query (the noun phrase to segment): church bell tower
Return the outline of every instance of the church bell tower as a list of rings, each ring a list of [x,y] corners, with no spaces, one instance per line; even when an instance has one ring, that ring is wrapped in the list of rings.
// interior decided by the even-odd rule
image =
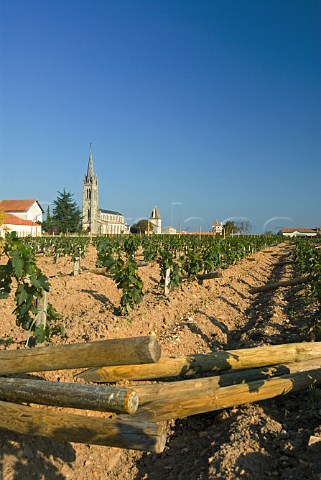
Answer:
[[[98,177],[94,175],[94,171],[91,146],[87,170],[87,173],[84,177],[83,181],[82,204],[82,229],[94,234],[97,233],[99,224],[97,223],[98,218]]]

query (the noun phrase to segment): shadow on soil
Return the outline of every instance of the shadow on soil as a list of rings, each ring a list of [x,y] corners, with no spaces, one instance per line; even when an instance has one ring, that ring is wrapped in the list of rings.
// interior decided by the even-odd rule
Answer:
[[[104,295],[93,290],[84,289],[80,290],[84,293],[88,293],[89,294],[96,300],[102,304],[109,310],[117,313],[118,309],[115,306],[109,299],[109,298]]]
[[[17,434],[4,430],[0,430],[1,437],[0,444],[0,463],[2,470],[0,477],[4,479],[9,478],[13,480],[31,479],[64,480],[66,478],[53,463],[52,460],[59,460],[64,463],[70,463],[75,461],[76,457],[74,448],[68,442],[57,442],[44,438],[30,437],[31,441],[29,446],[27,436]],[[10,460],[6,464],[6,459]]]
[[[216,340],[216,335],[214,334],[210,337],[204,333],[200,327],[196,323],[187,319],[181,323],[182,325],[186,325],[191,332],[196,335],[200,335],[200,336],[206,343],[210,348],[214,348],[219,344]],[[207,320],[211,323],[223,333],[228,335],[228,330],[225,324],[214,317],[210,316],[204,312],[196,308],[193,313],[205,316]]]
[[[244,310],[244,316],[246,317],[247,321],[243,327],[236,331],[232,332],[229,339],[228,348],[240,348],[240,341],[242,343],[243,336],[246,336],[246,340],[247,346],[253,345],[257,345],[258,341],[262,341],[274,343],[284,343],[284,338],[280,335],[275,335],[273,339],[267,337],[264,331],[265,326],[273,317],[275,311],[275,307],[278,303],[277,299],[279,294],[278,289],[254,294],[253,299],[248,309]],[[283,278],[285,267],[275,265],[270,274],[267,278],[265,283],[267,284],[279,282]],[[274,325],[277,330],[281,331],[280,325]],[[281,255],[279,260],[283,260],[286,256]]]

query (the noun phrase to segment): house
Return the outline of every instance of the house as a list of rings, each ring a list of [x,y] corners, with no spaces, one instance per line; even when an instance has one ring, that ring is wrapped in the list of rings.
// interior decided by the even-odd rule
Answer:
[[[222,222],[220,224],[216,218],[212,226],[212,233],[213,233],[217,235],[222,235],[223,233],[224,226]]]
[[[289,237],[313,237],[317,235],[317,231],[309,228],[285,228],[281,229],[281,235]]]
[[[170,226],[165,226],[167,227],[162,227],[161,232],[161,233],[166,235],[173,234],[177,234],[177,230],[174,227]]]
[[[25,236],[41,236],[42,232],[41,230],[42,216],[44,211],[38,201],[34,199],[30,200],[0,200],[0,211],[4,211],[4,221],[0,228],[0,236],[4,237],[6,232],[16,232],[18,236],[24,237]]]

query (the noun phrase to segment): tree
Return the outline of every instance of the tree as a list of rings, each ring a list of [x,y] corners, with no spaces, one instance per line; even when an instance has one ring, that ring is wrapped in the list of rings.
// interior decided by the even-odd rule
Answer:
[[[4,225],[5,221],[5,219],[6,215],[4,210],[0,210],[0,231],[6,232],[8,229],[8,227]]]
[[[4,222],[5,218],[5,212],[2,210],[0,210],[0,226],[2,226]]]
[[[50,208],[48,205],[46,214],[46,218],[42,223],[42,229],[50,234],[55,233],[57,233],[57,228],[53,226],[53,221],[51,215]]]
[[[238,232],[242,234],[248,234],[252,232],[253,227],[250,221],[246,220],[241,221],[237,222],[236,221],[235,225]]]
[[[58,191],[58,198],[52,203],[54,204],[53,213],[51,217],[51,222],[52,226],[57,228],[59,233],[73,233],[79,231],[81,228],[81,212],[77,204],[73,199],[73,193],[67,192],[65,188],[62,193]]]
[[[239,232],[238,227],[237,229],[236,222],[234,221],[227,221],[224,226],[226,236],[227,235],[231,235]]]
[[[131,226],[130,231],[132,233],[143,233],[143,234],[148,231],[148,226],[149,220],[145,219],[143,219]],[[152,230],[150,224],[150,231]]]

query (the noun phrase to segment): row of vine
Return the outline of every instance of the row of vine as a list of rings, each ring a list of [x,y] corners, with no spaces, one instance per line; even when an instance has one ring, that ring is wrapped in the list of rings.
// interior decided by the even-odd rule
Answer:
[[[306,326],[305,330],[310,338],[313,340],[321,340],[321,251],[318,239],[316,241],[312,239],[297,239],[295,242],[295,246],[294,259],[297,266],[302,274],[308,275],[309,283],[308,296],[308,300],[315,305],[317,312],[317,319],[310,325]]]

